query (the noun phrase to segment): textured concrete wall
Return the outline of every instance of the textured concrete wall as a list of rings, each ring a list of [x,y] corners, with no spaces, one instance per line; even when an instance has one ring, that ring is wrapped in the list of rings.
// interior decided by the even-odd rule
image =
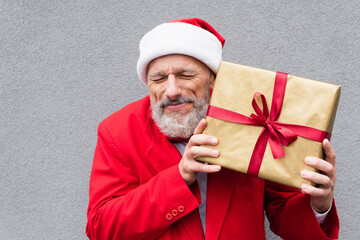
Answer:
[[[340,239],[358,239],[360,235],[359,224],[360,209],[359,204],[359,130],[360,114],[358,105],[360,101],[358,84],[360,60],[360,4],[357,0],[341,1],[326,0],[318,1],[267,1],[251,0],[213,1],[203,0],[129,1],[101,0],[54,1],[0,0],[0,9],[0,185],[0,235],[2,239],[86,239],[85,232],[89,177],[96,140],[97,124],[108,115],[127,104],[147,94],[147,89],[137,78],[135,66],[138,54],[138,42],[143,34],[157,24],[177,18],[199,17],[208,21],[227,39],[224,52],[224,60],[267,69],[287,72],[297,75],[343,85],[342,94],[332,140],[337,153],[337,170],[336,200],[341,222]],[[268,239],[278,239],[268,231]]]

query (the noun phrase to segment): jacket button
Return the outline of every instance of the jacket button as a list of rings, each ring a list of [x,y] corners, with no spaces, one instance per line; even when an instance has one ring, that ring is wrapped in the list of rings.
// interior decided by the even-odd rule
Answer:
[[[171,220],[172,219],[172,215],[169,213],[166,214],[166,219]]]
[[[183,207],[182,205],[178,207],[178,211],[182,213],[183,211],[184,213],[185,208],[184,210],[184,205]]]
[[[172,212],[172,214],[174,217],[178,215],[178,211],[175,209],[173,209]]]

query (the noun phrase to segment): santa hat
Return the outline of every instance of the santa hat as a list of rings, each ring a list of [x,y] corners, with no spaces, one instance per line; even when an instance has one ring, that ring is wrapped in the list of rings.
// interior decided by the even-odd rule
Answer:
[[[140,50],[140,54],[137,65],[137,71],[140,78],[147,85],[147,67],[150,62],[155,59],[162,56],[172,54],[184,54],[195,58],[207,65],[216,75],[222,56],[222,48],[225,42],[225,40],[213,27],[203,20],[196,18],[191,18],[187,19],[181,19],[161,24],[150,31],[141,39],[139,47]]]

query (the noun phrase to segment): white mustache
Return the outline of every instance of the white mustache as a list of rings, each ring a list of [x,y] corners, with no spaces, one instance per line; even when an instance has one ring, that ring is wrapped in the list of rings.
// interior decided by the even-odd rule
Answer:
[[[172,100],[168,98],[159,102],[160,106],[160,107],[164,108],[168,106],[179,104],[188,103],[194,103],[195,101],[195,99],[191,97],[178,97],[177,99],[173,100]]]

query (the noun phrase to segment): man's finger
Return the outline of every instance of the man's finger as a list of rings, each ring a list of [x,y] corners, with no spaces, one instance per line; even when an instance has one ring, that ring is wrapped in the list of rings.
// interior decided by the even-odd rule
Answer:
[[[335,167],[330,163],[322,159],[314,157],[306,157],[305,160],[306,165],[310,166],[324,173],[330,177],[332,178],[335,174]]]
[[[194,161],[190,164],[192,164],[191,169],[196,172],[203,172],[210,173],[217,172],[221,170],[221,166],[217,165],[206,164]]]
[[[192,159],[196,159],[194,158],[201,156],[218,157],[219,155],[219,151],[216,149],[209,148],[205,147],[193,146],[188,150],[186,154]]]
[[[326,191],[328,191],[327,189],[319,188],[317,188],[313,186],[306,184],[302,184],[301,187],[302,191],[303,191],[311,196],[316,197],[321,197],[325,195],[326,195]]]
[[[323,174],[311,171],[306,170],[302,170],[300,174],[303,178],[310,181],[320,185],[324,187],[331,187],[331,179],[327,176]]]
[[[218,139],[214,137],[208,135],[202,134],[196,134],[198,135],[193,135],[190,139],[188,145],[190,147],[198,145],[210,145],[214,146],[217,145],[218,141]]]
[[[324,139],[323,144],[323,146],[325,154],[325,160],[332,164],[334,167],[335,165],[335,158],[336,158],[334,149],[332,147],[328,139]]]
[[[207,123],[206,119],[202,119],[197,126],[194,131],[194,135],[199,134],[201,134],[205,128],[207,124]]]

